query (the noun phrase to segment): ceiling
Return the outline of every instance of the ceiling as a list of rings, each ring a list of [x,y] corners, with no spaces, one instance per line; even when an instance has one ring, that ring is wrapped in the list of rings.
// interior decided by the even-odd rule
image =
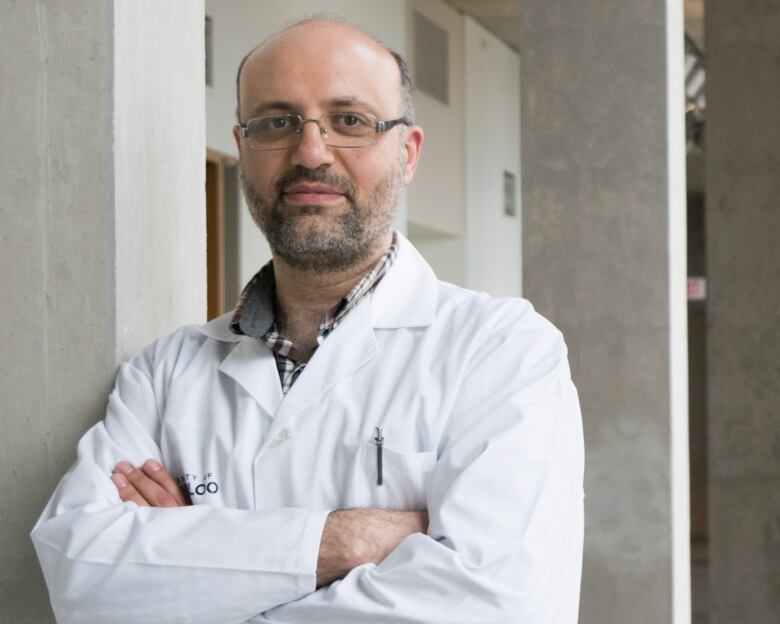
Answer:
[[[447,3],[473,18],[515,50],[519,51],[520,25],[520,8],[521,0],[445,0]]]
[[[444,0],[450,5],[472,17],[515,50],[519,50],[521,0]],[[684,0],[685,8],[685,30],[693,39],[700,48],[704,49],[704,0]]]

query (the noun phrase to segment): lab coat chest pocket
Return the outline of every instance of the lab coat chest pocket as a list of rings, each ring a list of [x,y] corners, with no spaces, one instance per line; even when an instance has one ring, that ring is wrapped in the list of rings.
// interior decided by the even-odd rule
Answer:
[[[427,493],[431,472],[436,463],[437,455],[436,451],[408,452],[394,449],[386,445],[382,447],[381,459],[382,463],[382,484],[378,484],[378,471],[379,457],[376,444],[372,442],[365,442],[362,448],[362,466],[368,488],[371,506],[407,510],[422,510],[427,508]]]

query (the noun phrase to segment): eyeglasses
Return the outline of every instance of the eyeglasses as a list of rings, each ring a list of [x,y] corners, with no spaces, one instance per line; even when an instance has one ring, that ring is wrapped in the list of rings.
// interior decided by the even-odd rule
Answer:
[[[296,114],[285,114],[259,117],[248,120],[245,124],[238,126],[239,136],[248,140],[250,148],[257,150],[274,150],[296,147],[302,140],[304,124],[310,122],[317,123],[326,146],[344,148],[366,147],[377,143],[378,135],[388,131],[399,124],[410,125],[409,121],[403,118],[379,122],[375,116],[366,113],[348,112],[325,113],[318,119],[306,119]]]

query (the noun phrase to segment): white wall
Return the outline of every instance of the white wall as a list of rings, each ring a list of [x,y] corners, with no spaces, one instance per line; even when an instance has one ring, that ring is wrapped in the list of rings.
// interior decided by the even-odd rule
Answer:
[[[214,64],[214,84],[206,89],[206,141],[209,148],[236,157],[238,153],[231,132],[236,120],[235,76],[240,61],[249,50],[266,37],[290,23],[324,12],[337,15],[362,28],[391,48],[406,55],[406,5],[403,1],[369,0],[334,0],[324,3],[313,0],[290,0],[286,1],[262,0],[206,0],[206,12],[213,20]],[[245,283],[270,257],[270,251],[262,234],[251,219],[246,208],[242,205],[239,225],[240,237],[240,282]],[[406,209],[405,201],[400,210],[396,225],[405,232]]]
[[[426,142],[420,167],[409,197],[409,231],[411,239],[428,261],[441,279],[499,296],[520,296],[521,290],[520,127],[520,75],[518,55],[475,21],[437,0],[413,0],[410,5],[448,32],[450,44],[450,104],[445,105],[418,89],[415,93],[419,121],[426,130]],[[504,171],[515,173],[517,217],[504,215]]]
[[[521,296],[521,286],[520,125],[520,75],[519,56],[504,43],[471,18],[465,17],[465,29],[466,191],[466,226],[467,286],[497,296]],[[515,190],[516,216],[506,216],[504,208],[504,171],[514,173],[516,182]]]
[[[205,178],[203,156],[205,148],[203,82],[203,0],[179,0],[163,3],[148,3],[131,0],[116,0],[114,22],[114,102],[116,273],[116,307],[117,357],[120,362],[138,353],[150,340],[183,324],[206,321]],[[199,86],[198,92],[193,92],[193,83]]]
[[[443,235],[439,232],[418,225],[411,220],[409,224],[408,236],[410,240],[433,269],[439,279],[454,284],[465,286],[467,273],[466,254],[466,240],[464,236],[453,236]],[[443,212],[443,217],[447,217],[444,209]]]
[[[464,92],[465,72],[463,15],[439,0],[413,0],[409,2],[408,23],[408,41],[413,42],[413,13],[417,12],[447,32],[449,43],[449,102],[445,104],[416,87],[414,93],[417,121],[424,128],[426,137],[415,181],[409,191],[409,220],[430,230],[454,237],[463,236],[465,226],[465,96]],[[409,63],[413,79],[415,74],[415,57],[417,52],[409,46]]]
[[[415,86],[414,93],[417,121],[425,129],[425,140],[420,164],[413,184],[409,190],[409,238],[430,264],[440,279],[465,286],[467,279],[467,258],[465,234],[465,105],[464,82],[465,78],[463,16],[454,9],[440,0],[410,0],[407,11],[409,47],[409,66],[414,80],[415,61],[413,24],[413,14],[415,10],[447,32],[449,43],[449,103],[444,104]]]

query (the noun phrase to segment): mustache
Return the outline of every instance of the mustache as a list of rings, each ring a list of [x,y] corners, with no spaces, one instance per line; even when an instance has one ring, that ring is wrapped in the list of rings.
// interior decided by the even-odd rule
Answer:
[[[284,174],[275,182],[274,189],[280,199],[286,188],[298,182],[316,182],[325,184],[335,189],[346,196],[347,200],[354,201],[356,190],[353,184],[347,179],[332,173],[323,168],[315,169],[309,169],[298,165]]]

